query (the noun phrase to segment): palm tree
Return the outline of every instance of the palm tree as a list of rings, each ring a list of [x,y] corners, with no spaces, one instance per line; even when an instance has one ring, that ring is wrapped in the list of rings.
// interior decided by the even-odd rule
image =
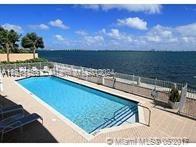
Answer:
[[[18,47],[17,42],[19,41],[20,35],[17,35],[19,34],[15,31],[11,29],[12,30],[7,30],[2,27],[0,27],[0,46],[1,46],[6,49],[7,56],[7,60],[8,62],[10,61],[9,57],[10,51],[10,49],[14,49],[17,45]]]
[[[9,40],[10,44],[9,42],[10,48],[13,52],[16,52],[18,48],[19,45],[15,42],[18,42],[21,36],[22,35],[19,35],[16,31],[12,30],[10,30],[9,33]]]
[[[22,39],[21,46],[22,44],[22,47],[26,48],[30,48],[33,52],[33,59],[35,59],[35,53],[36,49],[40,48],[44,48],[44,43],[42,37],[37,36],[37,34],[35,33],[27,33]]]

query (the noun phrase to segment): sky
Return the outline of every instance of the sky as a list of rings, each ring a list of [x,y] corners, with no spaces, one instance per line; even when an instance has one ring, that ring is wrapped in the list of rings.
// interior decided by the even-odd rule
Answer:
[[[196,51],[196,5],[148,5],[150,4],[142,5],[111,5],[53,5],[21,5],[0,5],[0,25],[7,29],[13,29],[24,36],[27,32],[35,32],[44,39],[45,49],[56,50],[63,49],[102,50],[152,50],[183,51]]]

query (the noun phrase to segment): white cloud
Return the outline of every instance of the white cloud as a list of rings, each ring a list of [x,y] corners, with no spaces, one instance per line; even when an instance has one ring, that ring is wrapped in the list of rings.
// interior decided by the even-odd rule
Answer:
[[[143,12],[151,14],[160,13],[161,11],[162,6],[157,4],[139,4],[141,5],[135,4],[106,4],[98,5],[95,4],[91,5],[82,5],[82,7],[95,10],[99,10],[100,9],[106,11],[113,9],[121,10],[125,10],[131,12]]]
[[[64,37],[64,36],[57,34],[55,35],[54,36],[55,40],[52,42],[56,44],[56,46],[63,47],[67,47],[65,46],[69,47],[73,45],[74,45],[75,42]]]
[[[84,47],[86,46],[94,48],[94,47],[103,45],[104,43],[104,37],[102,35],[95,33],[97,35],[88,35],[88,34],[87,32],[82,30],[77,30],[79,31],[74,32],[80,36],[80,39],[78,43],[81,44],[79,45]]]
[[[57,35],[59,34],[55,35],[56,40],[60,41],[64,41],[66,39],[61,35]]]
[[[137,29],[142,30],[147,30],[147,22],[137,17],[132,17],[134,18],[128,17],[130,18],[123,19],[119,19],[117,20],[118,24],[118,25],[127,26],[128,27]]]
[[[191,37],[183,36],[181,39],[186,43],[196,43],[196,37]]]
[[[30,28],[35,29],[48,30],[49,28],[49,26],[45,24],[41,24],[37,25],[29,25]]]
[[[101,5],[95,4],[83,4],[85,5],[80,5],[84,8],[96,10],[99,10],[100,6]]]
[[[114,29],[110,29],[110,31],[106,31],[106,29],[102,29],[102,30],[98,32],[105,35],[111,39],[113,39],[113,42],[115,42],[115,40],[119,40],[123,42],[128,42],[126,43],[130,42],[134,41],[133,40],[131,36],[125,33],[120,32],[118,29],[112,28]]]
[[[120,44],[122,45],[123,42],[123,44],[126,43],[131,43],[133,40],[131,36],[125,33],[119,31],[121,30],[114,28],[113,28],[109,30],[107,30],[104,28],[102,29],[96,33],[99,34],[103,35],[106,43],[103,45],[111,44],[113,45],[121,43]]]
[[[196,36],[196,23],[192,23],[192,24],[185,25],[176,27],[176,30],[183,35],[190,36]]]
[[[149,30],[149,33],[148,31],[145,37],[148,41],[157,42],[176,42],[178,41],[175,30],[173,28],[161,26],[162,25],[157,25],[155,26]]]
[[[160,42],[161,40],[162,39],[158,36],[147,35],[146,37],[148,41],[156,42]]]
[[[39,25],[40,29],[49,29],[49,27],[48,26],[44,24],[41,24]]]
[[[89,34],[87,32],[82,30],[79,30],[74,32],[79,35],[84,36],[85,36]]]
[[[152,49],[161,50],[194,50],[194,45],[196,45],[196,37],[184,36],[178,32],[177,32],[175,27],[167,27],[159,25],[157,25],[148,29],[148,31],[142,34],[138,35],[136,35],[129,33],[122,32],[118,29],[112,29],[108,31],[104,28],[100,31],[97,33],[104,34],[105,34],[106,38],[107,45],[104,46],[108,46],[107,48],[123,49],[128,50],[134,49],[143,50],[148,50]]]
[[[190,29],[193,31],[194,29],[194,23],[190,24],[189,24],[182,26],[170,27],[168,26],[156,25],[150,28],[146,31],[145,32],[141,32],[141,34],[132,34],[127,32],[123,32],[120,28],[114,28],[108,29],[104,28],[99,31],[93,33],[94,35],[89,34],[85,36],[81,36],[80,41],[80,43],[76,43],[83,48],[88,49],[102,49],[122,50],[120,49],[127,50],[153,50],[151,49],[160,50],[194,50],[196,51],[195,47],[196,45],[196,37],[194,34],[195,32],[186,32],[186,29]]]
[[[106,33],[106,29],[104,28],[100,30],[99,33],[101,33],[105,34]]]
[[[119,50],[123,49],[124,50],[149,50],[153,49],[158,50],[194,50],[196,51],[195,47],[196,45],[196,36],[194,36],[194,31],[192,34],[188,33],[181,33],[181,31],[179,31],[179,28],[183,28],[185,26],[193,26],[188,24],[183,26],[171,27],[159,25],[155,25],[154,27],[148,28],[148,30],[143,32],[140,33],[142,34],[132,34],[128,32],[124,32],[119,28],[114,28],[108,29],[104,28],[99,31],[92,33],[87,32],[79,30],[74,33],[79,34],[80,39],[76,40],[67,40],[62,36],[57,34],[55,38],[58,38],[58,41],[59,45],[63,45],[69,47],[74,46],[75,48],[90,49],[94,49],[101,50],[106,49]],[[193,31],[194,27],[193,28],[191,27]]]
[[[120,39],[122,35],[120,33],[118,29],[110,29],[112,30],[108,33],[106,34],[109,36],[115,39]]]
[[[97,35],[95,36],[85,36],[84,39],[86,42],[84,42],[88,45],[94,45],[92,44],[96,45],[99,45],[103,43],[104,41],[104,40],[103,36]]]
[[[21,33],[23,31],[22,27],[18,25],[15,25],[7,23],[5,24],[3,24],[2,27],[8,30],[11,30],[12,29],[19,33]]]
[[[51,21],[50,20],[49,24],[54,27],[57,27],[63,29],[69,29],[69,27],[63,23],[63,21],[59,19],[55,19],[57,20]]]
[[[162,32],[160,32],[161,36],[166,37],[172,37],[172,32],[167,30],[162,30]]]

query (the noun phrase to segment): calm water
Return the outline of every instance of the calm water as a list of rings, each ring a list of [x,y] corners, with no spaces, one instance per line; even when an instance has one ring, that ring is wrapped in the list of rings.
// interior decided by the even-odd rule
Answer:
[[[25,79],[18,81],[21,85],[34,94],[57,111],[73,122],[81,128],[85,130],[86,132],[90,132],[97,127],[106,121],[106,119],[113,117],[114,112],[125,106],[130,106],[130,107],[138,105],[136,103],[131,101],[125,100],[115,96],[108,94],[86,87],[58,78],[54,77],[34,77]],[[136,121],[136,113],[130,120],[132,123]]]
[[[196,87],[196,52],[147,52],[125,51],[39,51],[39,56],[46,58],[50,60],[63,63],[76,65],[95,68],[108,68],[113,69],[117,72],[132,74],[148,77],[155,78],[177,82],[183,83],[188,82],[192,87]]]

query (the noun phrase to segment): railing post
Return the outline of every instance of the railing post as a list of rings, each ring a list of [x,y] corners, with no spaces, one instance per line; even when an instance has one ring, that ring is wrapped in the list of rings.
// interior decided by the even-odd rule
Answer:
[[[133,85],[134,83],[134,75],[133,73],[132,77]]]
[[[3,85],[2,74],[0,72],[0,92],[3,92]]]
[[[29,63],[29,61],[27,65],[29,70],[30,70]]]
[[[178,113],[181,113],[182,110],[185,103],[186,103],[187,89],[187,82],[184,87],[182,87],[180,101]]]
[[[155,83],[154,88],[156,91],[157,83],[157,78],[155,78],[155,82],[154,85]]]
[[[80,77],[82,80],[85,73],[84,71],[84,67],[81,67],[81,73]]]
[[[177,88],[177,84],[175,82],[174,84],[174,88],[176,89]]]
[[[105,85],[105,76],[103,76],[102,79],[102,85]]]
[[[71,76],[73,76],[73,65],[71,65]]]
[[[54,73],[55,77],[57,74],[56,67],[56,63],[54,63],[53,75]]]
[[[141,79],[142,78],[138,77],[137,84],[139,87],[141,84]]]
[[[39,77],[41,74],[41,62],[39,62]]]

